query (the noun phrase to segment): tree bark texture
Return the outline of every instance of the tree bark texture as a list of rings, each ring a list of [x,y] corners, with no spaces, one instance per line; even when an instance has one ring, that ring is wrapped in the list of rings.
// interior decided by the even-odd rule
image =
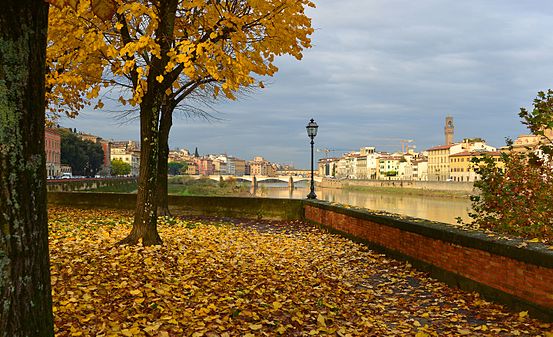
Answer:
[[[48,240],[48,230],[46,200],[46,172],[44,142],[45,104],[45,63],[48,9],[46,2],[33,0],[3,0],[0,15],[0,223],[0,337],[34,337],[53,336],[53,323]]]
[[[159,167],[160,139],[160,126],[161,108],[164,100],[165,90],[173,83],[159,83],[155,77],[162,74],[169,59],[166,53],[170,50],[173,40],[174,25],[178,0],[167,0],[157,2],[160,20],[156,33],[156,42],[160,45],[162,59],[155,57],[151,59],[150,70],[147,80],[147,90],[142,98],[140,106],[141,161],[138,183],[137,202],[134,218],[133,227],[130,234],[119,243],[124,244],[137,244],[141,239],[144,246],[163,244],[157,230],[157,212],[158,202],[157,195]]]
[[[169,143],[169,136],[172,123],[172,113],[174,109],[171,103],[166,102],[162,106],[160,124],[160,148],[158,170],[159,168],[157,195],[159,204],[158,205],[158,215],[163,216],[171,216],[168,205],[168,165]]]

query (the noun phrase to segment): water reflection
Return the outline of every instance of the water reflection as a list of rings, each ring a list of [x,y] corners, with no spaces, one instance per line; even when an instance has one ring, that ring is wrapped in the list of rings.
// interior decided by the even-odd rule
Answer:
[[[403,195],[399,193],[394,193],[358,191],[344,190],[346,189],[316,188],[317,199],[371,209],[406,215],[419,218],[448,223],[456,223],[456,217],[460,217],[466,221],[470,220],[466,211],[470,208],[470,200],[461,198],[409,195]],[[286,183],[260,183],[259,188],[255,191],[256,196],[265,197],[305,199],[309,191],[307,184],[297,184],[293,191],[289,189]]]

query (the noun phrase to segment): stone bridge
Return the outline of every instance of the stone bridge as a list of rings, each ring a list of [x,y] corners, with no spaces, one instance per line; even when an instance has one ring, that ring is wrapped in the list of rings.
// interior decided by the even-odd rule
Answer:
[[[266,181],[280,181],[285,182],[289,184],[289,186],[293,187],[294,183],[304,181],[310,181],[309,177],[286,175],[273,176],[269,176],[253,175],[255,176],[247,175],[242,176],[226,175],[217,175],[201,176],[198,175],[194,176],[189,176],[193,178],[198,179],[203,177],[208,178],[212,180],[219,181],[223,180],[224,181],[233,179],[239,181],[247,181],[252,182],[256,187],[259,182]],[[322,177],[315,176],[314,179],[317,183],[322,181]]]

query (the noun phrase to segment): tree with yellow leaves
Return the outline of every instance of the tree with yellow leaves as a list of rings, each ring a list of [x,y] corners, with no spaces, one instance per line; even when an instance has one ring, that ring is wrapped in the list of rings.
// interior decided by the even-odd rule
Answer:
[[[120,103],[138,107],[140,112],[141,164],[136,208],[133,228],[130,234],[122,243],[135,244],[141,240],[145,245],[160,244],[161,240],[157,232],[158,174],[166,175],[166,151],[173,110],[193,93],[209,84],[213,88],[211,94],[215,97],[222,94],[232,99],[236,90],[257,84],[256,76],[271,76],[278,70],[273,62],[277,56],[288,54],[300,60],[302,49],[310,47],[311,21],[305,14],[305,7],[314,5],[308,0],[169,0],[165,1],[118,1],[116,20],[110,23],[103,22],[92,15],[86,2],[81,2],[75,11],[66,8],[52,11],[49,49],[54,50],[50,69],[55,69],[55,73],[49,77],[53,95],[61,98],[57,103],[71,101],[77,111],[85,101],[74,103],[83,97],[73,92],[86,91],[88,99],[99,96],[101,86],[120,85]],[[64,83],[64,77],[68,79],[71,84]],[[130,94],[124,94],[125,87]]]
[[[46,164],[44,146],[45,104],[45,66],[48,19],[48,2],[63,6],[76,3],[76,1],[52,0],[48,1],[26,0],[4,0],[0,13],[0,200],[0,318],[0,337],[34,336],[47,337],[54,336],[48,242],[48,227],[46,205]],[[105,19],[111,17],[112,0],[92,0],[93,11]]]

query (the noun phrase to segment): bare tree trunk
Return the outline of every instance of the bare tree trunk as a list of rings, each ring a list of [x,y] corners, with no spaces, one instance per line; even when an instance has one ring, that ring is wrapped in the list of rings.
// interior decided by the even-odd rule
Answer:
[[[0,211],[0,337],[35,336],[53,336],[53,323],[48,242],[48,231],[46,201],[46,171],[44,145],[45,101],[45,64],[48,6],[44,1],[28,0],[4,0],[0,15]]]
[[[119,243],[122,244],[137,244],[141,239],[143,246],[163,244],[157,230],[157,199],[156,194],[158,170],[159,142],[158,120],[160,103],[156,98],[156,91],[152,89],[145,94],[140,108],[141,134],[141,149],[140,168],[138,182],[137,201],[134,218],[133,227],[130,234]]]
[[[160,126],[159,143],[160,149],[158,169],[158,180],[157,195],[159,204],[158,205],[158,215],[163,216],[171,216],[168,205],[168,165],[169,143],[169,136],[172,123],[172,113],[174,108],[171,102],[165,102],[162,107],[161,112]]]
[[[140,108],[141,158],[140,169],[138,183],[137,201],[134,218],[133,227],[130,234],[119,244],[137,244],[141,238],[144,246],[163,244],[157,230],[157,183],[159,172],[160,135],[160,119],[161,109],[164,99],[165,91],[171,84],[164,84],[157,81],[156,77],[162,74],[169,60],[167,53],[170,49],[173,41],[174,25],[178,0],[166,0],[157,2],[160,20],[156,33],[156,41],[160,46],[162,59],[155,57],[151,60],[147,83],[147,90],[142,98]]]

